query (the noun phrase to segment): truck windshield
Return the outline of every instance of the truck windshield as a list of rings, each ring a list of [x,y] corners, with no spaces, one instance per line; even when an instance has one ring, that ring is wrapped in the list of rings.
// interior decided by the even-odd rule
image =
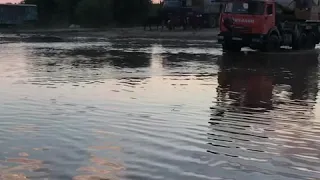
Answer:
[[[245,14],[260,15],[264,14],[264,2],[230,2],[226,4],[225,9],[225,13],[240,14]]]

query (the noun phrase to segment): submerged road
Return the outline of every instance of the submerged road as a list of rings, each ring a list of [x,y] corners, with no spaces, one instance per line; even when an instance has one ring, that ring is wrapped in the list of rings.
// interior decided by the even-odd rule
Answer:
[[[99,39],[82,37],[72,41],[62,42],[5,42],[1,44],[0,73],[0,179],[13,180],[38,179],[63,180],[115,179],[140,180],[144,179],[189,180],[232,180],[317,180],[320,176],[320,130],[319,75],[318,50],[305,52],[284,52],[276,54],[265,54],[248,51],[244,53],[225,55],[214,41],[198,41],[158,40],[130,38]]]

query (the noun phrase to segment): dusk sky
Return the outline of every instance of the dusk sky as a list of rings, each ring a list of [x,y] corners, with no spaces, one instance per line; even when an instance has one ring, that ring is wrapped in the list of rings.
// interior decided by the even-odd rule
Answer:
[[[16,3],[21,2],[21,0],[0,0],[0,3],[9,3],[7,2]]]
[[[7,2],[16,3],[21,2],[21,0],[0,0],[0,3],[9,3]],[[152,0],[155,2],[159,2],[159,0]]]

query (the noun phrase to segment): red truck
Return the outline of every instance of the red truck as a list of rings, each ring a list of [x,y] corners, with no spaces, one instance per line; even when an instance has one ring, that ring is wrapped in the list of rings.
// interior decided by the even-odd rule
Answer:
[[[315,5],[313,0],[296,0],[285,5],[278,0],[246,0],[242,1],[236,0],[231,0],[226,3],[220,17],[220,32],[218,35],[218,42],[222,44],[223,50],[227,52],[229,51],[234,52],[241,51],[241,47],[249,47],[252,49],[270,52],[279,50],[281,46],[288,46],[295,50],[304,49],[314,49],[316,45],[320,42],[320,32],[319,9],[319,5]]]

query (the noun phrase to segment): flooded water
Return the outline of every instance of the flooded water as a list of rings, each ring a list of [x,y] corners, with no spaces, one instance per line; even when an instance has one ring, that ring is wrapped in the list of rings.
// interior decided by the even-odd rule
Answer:
[[[317,51],[270,54],[261,54],[252,52],[229,55],[223,54],[215,41],[189,41],[138,39],[91,39],[79,38],[74,41],[49,43],[41,42],[6,42],[1,44],[0,75],[0,180],[24,180],[28,179],[73,180],[119,179],[130,180],[156,179],[175,180],[196,180],[200,179],[223,180],[320,180],[320,109],[318,96],[319,68]]]

